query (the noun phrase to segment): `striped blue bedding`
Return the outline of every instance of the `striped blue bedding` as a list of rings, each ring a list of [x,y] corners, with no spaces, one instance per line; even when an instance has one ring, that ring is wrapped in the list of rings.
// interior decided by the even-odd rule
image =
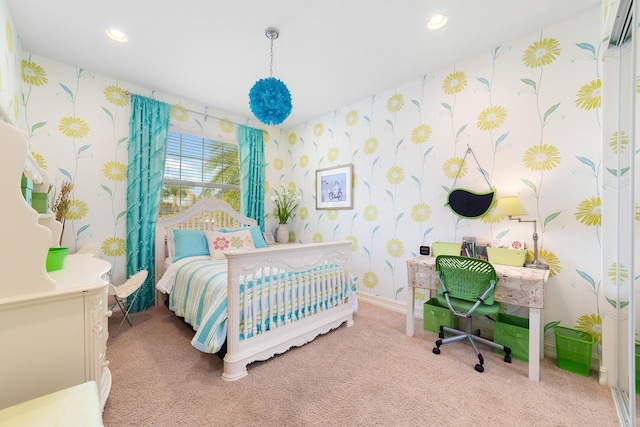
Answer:
[[[198,350],[209,353],[216,353],[224,343],[227,335],[227,261],[213,261],[205,259],[197,259],[186,263],[177,269],[174,285],[169,298],[169,308],[190,324],[196,332],[191,343]],[[289,289],[287,294],[289,301],[286,310],[282,309],[277,313],[266,313],[269,308],[268,303],[261,308],[262,299],[257,300],[257,329],[268,329],[270,323],[304,316],[307,312],[328,307],[338,300],[345,302],[350,289],[346,283],[343,290],[336,294],[323,296],[313,301],[307,301],[304,306],[292,306],[291,300],[297,300],[297,288]],[[256,291],[268,293],[269,287],[262,285],[273,281],[267,274],[265,279],[260,278],[255,281]],[[276,276],[288,278],[287,282],[296,281],[289,272],[276,272]],[[325,265],[311,270],[314,274],[336,266]],[[285,292],[284,286],[280,286],[277,293],[281,299]],[[261,311],[266,314],[263,328]],[[248,287],[254,286],[254,282],[248,281]],[[247,324],[247,329],[251,331],[252,324]],[[244,293],[241,285],[241,301]],[[259,299],[262,293],[257,293]],[[241,320],[244,314],[240,312]],[[240,339],[244,338],[241,333]]]
[[[194,347],[203,352],[216,353],[221,347],[226,339],[227,299],[227,260],[215,262],[208,260],[194,260],[183,265],[177,270],[175,282],[169,298],[169,308],[191,325],[196,332],[191,342]]]

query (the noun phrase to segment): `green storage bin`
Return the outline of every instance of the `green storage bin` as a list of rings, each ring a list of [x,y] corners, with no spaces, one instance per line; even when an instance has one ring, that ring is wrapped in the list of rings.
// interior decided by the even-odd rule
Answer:
[[[40,214],[44,214],[48,213],[48,193],[34,192],[32,194],[32,200],[31,204],[33,208]]]
[[[589,376],[592,353],[592,348],[594,341],[593,336],[586,332],[570,328],[559,326],[555,326],[554,331],[556,342],[557,362],[557,366],[562,369],[584,376]]]
[[[440,325],[456,329],[458,328],[458,318],[446,307],[441,304],[440,303],[437,298],[431,298],[430,300],[424,303],[423,324],[423,329],[436,333],[440,333]]]
[[[444,255],[461,256],[461,243],[443,242],[432,242],[432,256],[435,257],[439,255]]]
[[[505,265],[522,267],[525,263],[526,255],[528,250],[520,250],[505,248],[501,248],[487,247],[488,261],[493,264],[498,264]]]
[[[529,362],[529,319],[507,314],[498,313],[494,325],[494,337],[493,341],[504,346],[508,347],[512,350],[511,355],[512,358],[526,362]],[[504,351],[494,349],[495,353],[504,355]]]

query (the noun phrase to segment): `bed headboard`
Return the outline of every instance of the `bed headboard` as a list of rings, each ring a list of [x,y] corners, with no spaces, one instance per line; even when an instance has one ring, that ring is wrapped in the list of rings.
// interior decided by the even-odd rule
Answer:
[[[212,231],[222,228],[240,228],[258,225],[255,220],[241,215],[237,212],[228,204],[222,200],[215,198],[210,198],[199,201],[190,208],[173,216],[157,221],[155,229],[155,284],[161,278],[164,271],[164,263],[167,256],[166,241],[169,229],[187,229],[208,231]]]

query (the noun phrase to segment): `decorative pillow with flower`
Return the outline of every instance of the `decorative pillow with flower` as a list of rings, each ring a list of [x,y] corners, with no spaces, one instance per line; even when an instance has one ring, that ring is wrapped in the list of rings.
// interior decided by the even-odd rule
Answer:
[[[261,230],[259,226],[253,226],[249,227],[244,228],[251,232],[255,248],[266,248],[267,246],[265,241]],[[217,230],[223,233],[232,233],[240,231],[239,229],[229,229],[221,228]]]
[[[212,231],[206,232],[206,237],[208,242],[209,250],[212,259],[225,259],[224,251],[231,250],[253,249],[255,247],[253,239],[250,231],[246,229],[233,232],[229,231],[226,232]]]

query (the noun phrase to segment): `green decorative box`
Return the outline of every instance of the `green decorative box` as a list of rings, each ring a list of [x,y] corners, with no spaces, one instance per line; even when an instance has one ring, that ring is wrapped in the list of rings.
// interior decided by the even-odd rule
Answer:
[[[21,187],[23,196],[28,204],[31,205],[32,201],[32,197],[33,181],[29,178],[23,177],[21,181]]]
[[[44,214],[48,213],[48,193],[32,192],[32,199],[31,204],[34,209],[39,213]]]
[[[514,249],[502,248],[487,247],[488,261],[493,264],[498,264],[522,267],[524,265],[527,251]]]
[[[461,243],[439,242],[434,242],[432,245],[432,255],[435,257],[439,255],[448,255],[461,256]]]

